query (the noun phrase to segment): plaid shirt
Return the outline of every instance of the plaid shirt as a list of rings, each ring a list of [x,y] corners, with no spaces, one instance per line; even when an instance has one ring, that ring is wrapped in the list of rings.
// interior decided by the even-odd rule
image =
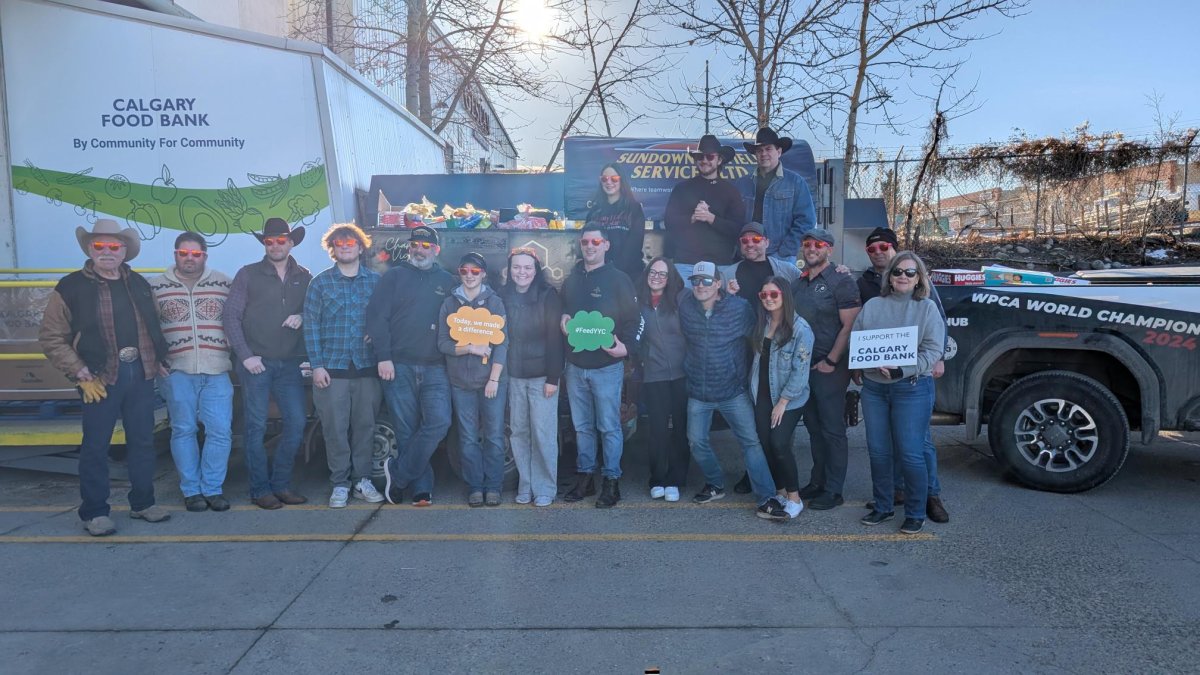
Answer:
[[[303,310],[303,330],[310,363],[313,369],[342,370],[370,368],[376,364],[370,345],[365,341],[366,332],[365,325],[367,304],[380,278],[379,274],[360,264],[358,276],[345,277],[335,265],[319,273],[309,284]]]

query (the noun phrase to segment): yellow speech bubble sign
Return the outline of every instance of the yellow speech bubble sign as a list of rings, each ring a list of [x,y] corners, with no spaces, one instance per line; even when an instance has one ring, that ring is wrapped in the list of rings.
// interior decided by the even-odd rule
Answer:
[[[497,345],[503,343],[505,336],[503,329],[505,325],[504,317],[493,314],[486,309],[463,306],[447,317],[447,324],[449,328],[450,336],[458,346],[479,345]]]

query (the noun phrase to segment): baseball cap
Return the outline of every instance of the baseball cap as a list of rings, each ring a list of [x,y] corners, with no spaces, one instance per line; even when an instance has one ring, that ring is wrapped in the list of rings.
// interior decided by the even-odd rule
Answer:
[[[751,221],[745,224],[741,229],[740,234],[752,233],[766,236],[763,227],[760,223]]]
[[[410,229],[410,241],[424,241],[432,243],[436,245],[440,245],[439,237],[437,233],[434,229],[427,226],[422,225]]]
[[[460,258],[459,265],[470,264],[474,265],[480,268],[486,273],[488,269],[487,263],[483,255],[474,251],[472,251],[465,254]]]
[[[702,261],[695,264],[690,278],[702,277],[712,279],[716,279],[716,267],[714,263],[705,261]]]
[[[814,239],[825,242],[831,246],[834,246],[836,242],[832,234],[823,228],[813,228],[804,234],[803,239]]]
[[[866,247],[881,241],[891,244],[894,248],[898,247],[898,239],[894,231],[888,228],[877,227],[870,232],[866,238]]]

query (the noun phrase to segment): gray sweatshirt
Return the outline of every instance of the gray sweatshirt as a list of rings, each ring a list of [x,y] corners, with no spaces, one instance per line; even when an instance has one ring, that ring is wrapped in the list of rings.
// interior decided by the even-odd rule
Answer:
[[[894,291],[889,295],[870,299],[863,307],[852,327],[852,331],[908,327],[916,325],[918,329],[917,365],[901,366],[902,378],[930,375],[934,364],[943,357],[945,340],[945,324],[938,311],[936,304],[930,299],[913,300],[911,293],[903,294]],[[863,370],[864,377],[878,383],[891,384],[900,380],[887,380],[874,368]]]
[[[456,388],[474,391],[484,388],[490,375],[492,365],[496,363],[505,364],[508,350],[507,329],[505,342],[492,346],[492,353],[486,365],[481,356],[466,355],[455,355],[456,342],[451,337],[446,318],[464,306],[487,309],[491,314],[506,317],[503,301],[486,283],[473,301],[467,300],[461,285],[455,288],[452,294],[443,303],[440,313],[438,327],[438,348],[446,357],[447,374],[451,384]]]

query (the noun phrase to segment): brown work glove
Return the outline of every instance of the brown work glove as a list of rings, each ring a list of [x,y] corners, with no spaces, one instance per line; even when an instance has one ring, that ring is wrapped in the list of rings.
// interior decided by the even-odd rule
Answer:
[[[78,382],[77,386],[81,392],[82,398],[84,403],[95,403],[107,397],[106,385],[99,379],[90,380]]]

